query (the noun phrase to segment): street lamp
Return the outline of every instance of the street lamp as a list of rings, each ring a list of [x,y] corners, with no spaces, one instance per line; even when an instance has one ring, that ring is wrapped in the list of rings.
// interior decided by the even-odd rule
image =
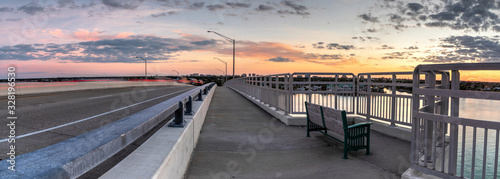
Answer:
[[[216,70],[220,71],[224,74],[225,74],[224,71],[223,71],[219,69],[215,68]]]
[[[235,39],[233,39],[218,33],[214,31],[207,31],[208,33],[212,33],[211,32],[216,34],[220,36],[226,40],[233,43],[233,74],[232,76],[234,80],[235,72]]]
[[[174,70],[171,70],[175,72],[176,72],[178,76],[180,76],[178,71]]]
[[[136,58],[140,58],[140,59],[144,60],[145,64],[145,78],[147,82],[147,60],[141,57],[137,56],[136,57]]]
[[[216,59],[220,61],[225,64],[225,71],[226,69],[225,74],[225,81],[224,82],[228,81],[227,80],[227,62],[224,61],[218,58],[213,57],[215,58],[213,59]]]

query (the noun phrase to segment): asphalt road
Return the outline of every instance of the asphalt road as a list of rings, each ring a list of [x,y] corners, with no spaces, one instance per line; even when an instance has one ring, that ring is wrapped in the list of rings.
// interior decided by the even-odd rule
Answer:
[[[125,117],[183,93],[190,89],[195,88],[192,86],[153,86],[149,87],[137,87],[66,92],[51,93],[34,95],[16,96],[16,113],[17,119],[15,123],[15,135],[23,137],[16,139],[15,146],[16,156],[43,148],[85,133]],[[7,100],[5,96],[0,99],[0,132],[0,159],[6,159],[8,150],[10,145],[7,140],[10,130],[8,125],[10,120],[7,119]]]

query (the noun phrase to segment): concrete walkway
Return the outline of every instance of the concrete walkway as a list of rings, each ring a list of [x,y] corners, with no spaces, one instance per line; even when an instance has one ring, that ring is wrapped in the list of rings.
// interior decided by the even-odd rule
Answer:
[[[311,138],[306,137],[306,127],[286,126],[252,103],[230,89],[222,87],[216,90],[200,135],[199,141],[193,155],[193,159],[186,175],[187,179],[210,178],[246,178],[250,179],[259,178],[397,178],[409,167],[410,143],[372,131],[371,147],[372,155],[364,156],[365,150],[354,152],[349,152],[350,159],[342,159],[343,152],[341,144],[313,131]]]

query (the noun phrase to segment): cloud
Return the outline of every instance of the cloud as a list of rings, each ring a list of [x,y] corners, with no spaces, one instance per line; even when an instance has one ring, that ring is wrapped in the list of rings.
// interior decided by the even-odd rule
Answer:
[[[214,45],[216,44],[214,40],[203,40],[199,41],[195,41],[190,43],[198,46]]]
[[[0,12],[10,12],[14,10],[13,8],[5,7],[1,7],[0,10]]]
[[[384,59],[402,59],[400,60],[406,59],[410,59],[410,56],[413,56],[413,53],[409,52],[393,52],[391,53],[385,53],[385,55],[381,58]]]
[[[442,42],[440,46],[442,49],[424,58],[417,59],[424,62],[445,63],[452,63],[475,62],[500,62],[500,41],[489,37],[481,36],[472,36],[464,35],[462,36],[452,36],[440,39],[441,43]]]
[[[226,4],[226,5],[232,8],[246,8],[250,7],[250,4],[246,3],[232,2],[228,2],[224,4]]]
[[[491,30],[498,31],[498,25],[500,25],[500,12],[498,11],[500,8],[500,2],[493,0],[473,0],[451,1],[443,1],[443,3],[432,1],[421,1],[421,3],[408,3],[402,0],[395,0],[389,1],[385,0],[380,4],[375,5],[372,9],[377,10],[377,12],[390,12],[385,14],[380,14],[376,17],[366,14],[366,13],[359,15],[363,20],[373,22],[378,22],[384,25],[392,26],[398,30],[402,30],[409,27],[419,27],[423,24],[428,27],[443,27],[455,30],[476,31],[486,31]]]
[[[424,6],[418,3],[408,3],[407,5],[410,10],[414,12],[418,12],[420,10],[424,8]]]
[[[357,16],[363,19],[365,21],[372,22],[376,23],[374,22],[379,22],[377,17],[370,16],[372,15],[370,14],[360,14],[362,15]]]
[[[354,49],[356,48],[352,45],[341,45],[337,43],[330,43],[325,45],[325,43],[323,42],[318,42],[313,44],[312,43],[313,48],[319,49],[323,49],[325,48],[329,50],[349,50]]]
[[[211,4],[213,5],[209,5],[205,7],[211,11],[216,11],[221,9],[225,9],[226,7],[224,5],[220,4]]]
[[[287,0],[283,1],[281,1],[281,5],[284,5],[282,6],[289,9],[283,10],[277,10],[278,14],[287,15],[297,15],[306,16],[311,14],[307,11],[308,9],[306,6],[297,4],[295,2]]]
[[[263,5],[262,4],[260,5],[255,9],[258,11],[268,11],[276,9],[275,8],[271,6]]]
[[[73,39],[82,41],[93,41],[107,39],[125,38],[132,35],[134,34],[130,32],[123,32],[116,34],[106,34],[106,32],[95,29],[91,31],[86,29],[77,29],[79,30],[73,32],[61,30],[62,29],[52,29],[47,31],[49,34],[56,38],[67,39]]]
[[[157,18],[155,17],[160,17],[170,15],[174,15],[178,13],[175,11],[167,11],[169,12],[164,12],[155,14],[151,14],[151,16]]]
[[[382,45],[380,49],[394,49],[394,47],[386,45]]]
[[[193,3],[189,5],[188,5],[187,9],[195,10],[203,8],[205,3],[203,2],[196,2],[194,3]]]
[[[6,19],[6,21],[21,21],[21,19],[19,18],[8,18],[10,19]]]
[[[192,42],[184,37],[178,39],[168,38],[164,38],[153,36],[136,35],[123,39],[109,39],[63,44],[23,44],[12,46],[0,47],[0,60],[19,60],[23,61],[30,60],[52,60],[78,62],[111,63],[117,62],[134,63],[139,62],[133,57],[140,56],[152,61],[168,60],[176,57],[181,51],[192,51],[207,48],[202,42]]]
[[[279,62],[293,62],[295,61],[288,58],[278,57],[274,57],[276,58],[271,58],[266,61]]]
[[[132,10],[137,8],[144,0],[128,0],[124,1],[114,0],[102,0],[102,3],[107,6],[114,9],[125,9]]]
[[[334,60],[343,59],[347,56],[345,56],[341,54],[319,54],[309,53],[305,55],[305,59],[309,59],[322,60]]]
[[[335,49],[340,50],[349,50],[354,49],[354,46],[352,45],[341,45],[337,43],[329,43],[331,44],[327,44],[326,47],[327,49],[331,50]]]
[[[36,13],[42,12],[44,11],[44,7],[39,6],[37,3],[33,2],[30,3],[26,5],[21,6],[16,10],[21,11],[22,11],[28,14],[33,15],[38,14]]]
[[[360,36],[358,37],[352,37],[352,39],[357,40],[365,41],[367,40],[376,41],[380,40],[380,39],[376,37],[366,36],[362,37],[364,36]]]
[[[404,49],[411,50],[418,50],[419,49],[418,46],[411,46]]]

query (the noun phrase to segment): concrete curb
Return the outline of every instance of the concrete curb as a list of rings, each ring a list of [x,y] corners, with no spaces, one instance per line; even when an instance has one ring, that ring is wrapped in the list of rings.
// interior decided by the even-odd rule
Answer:
[[[206,96],[204,101],[194,101],[193,106],[193,110],[194,114],[185,116],[186,124],[184,128],[173,128],[164,126],[160,129],[143,144],[118,164],[99,178],[182,178],[187,170],[191,155],[198,141],[199,134],[203,124],[216,87],[214,87]]]
[[[205,86],[198,88],[194,88],[175,97],[112,123],[81,135],[39,150],[22,155],[16,157],[16,172],[7,171],[9,163],[5,162],[0,163],[0,178],[76,178],[104,161],[137,139],[171,114],[178,108],[179,101],[184,101],[186,97],[200,91]]]

